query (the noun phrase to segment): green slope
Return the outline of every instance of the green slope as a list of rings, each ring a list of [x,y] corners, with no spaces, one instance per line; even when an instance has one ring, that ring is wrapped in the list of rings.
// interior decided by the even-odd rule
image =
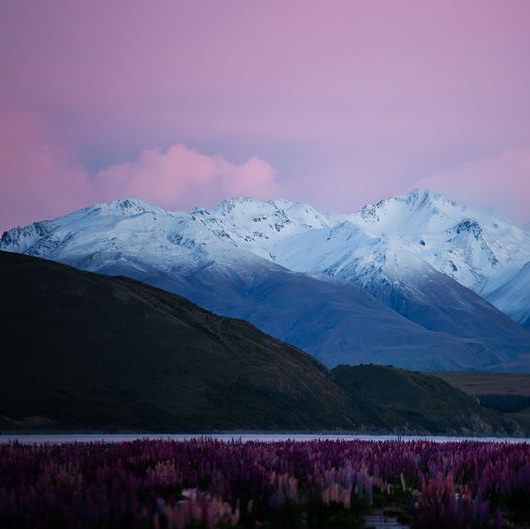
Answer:
[[[397,432],[408,433],[421,431],[440,434],[471,434],[479,432],[483,434],[494,433],[501,429],[513,434],[521,433],[519,429],[511,420],[503,418],[479,405],[477,399],[468,395],[436,376],[397,368],[370,364],[358,366],[338,366],[331,371],[334,379],[350,396],[356,403],[372,407],[373,418],[382,424],[395,424]]]
[[[437,373],[438,376],[454,386],[478,399],[482,406],[501,413],[505,416],[517,421],[530,434],[530,374],[526,373],[458,372]]]
[[[0,256],[0,329],[2,338],[0,342],[0,416],[4,418],[2,428],[45,427],[52,429],[84,428],[170,430],[214,429],[276,429],[353,428],[355,416],[344,393],[331,380],[326,369],[306,354],[262,333],[244,321],[220,317],[201,309],[185,299],[125,278],[103,276],[85,272],[50,261],[2,252]]]

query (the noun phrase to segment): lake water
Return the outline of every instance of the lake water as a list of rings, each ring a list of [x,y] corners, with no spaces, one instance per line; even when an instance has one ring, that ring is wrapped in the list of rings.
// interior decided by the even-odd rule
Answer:
[[[5,444],[16,441],[23,444],[56,444],[96,442],[121,442],[141,439],[160,440],[172,440],[179,441],[202,438],[209,438],[229,442],[233,440],[268,442],[291,440],[297,441],[324,440],[356,440],[379,441],[401,440],[405,441],[416,440],[427,440],[439,442],[469,441],[488,442],[530,443],[530,438],[467,437],[433,436],[406,436],[384,435],[358,435],[336,434],[300,434],[278,433],[223,433],[201,434],[156,434],[134,433],[121,434],[92,433],[88,434],[24,434],[14,435],[8,434],[0,435],[0,444]]]

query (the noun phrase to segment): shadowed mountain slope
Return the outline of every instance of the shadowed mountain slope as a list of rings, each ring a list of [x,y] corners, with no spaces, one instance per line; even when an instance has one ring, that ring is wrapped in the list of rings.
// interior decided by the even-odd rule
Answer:
[[[262,203],[249,199],[225,201],[217,210],[194,210],[188,213],[166,211],[132,198],[93,206],[51,221],[40,222],[4,233],[0,242],[0,248],[63,262],[82,269],[109,275],[124,275],[184,296],[203,307],[225,316],[247,319],[263,331],[310,353],[327,366],[373,362],[423,370],[462,370],[485,369],[512,358],[530,348],[530,334],[477,295],[440,272],[398,242],[375,236],[339,216],[322,216],[308,206],[281,201]]]
[[[471,400],[454,395],[443,382],[412,384],[405,392],[400,379],[420,376],[395,369],[379,368],[371,378],[364,375],[367,367],[337,368],[333,374],[307,354],[265,334],[244,321],[214,315],[183,298],[127,278],[103,276],[42,259],[0,251],[0,333],[0,428],[12,430],[137,430],[147,431],[234,430],[345,430],[349,431],[502,434],[517,432],[516,425],[482,409]],[[352,373],[364,381],[360,389],[351,383]],[[428,382],[435,377],[420,375]],[[445,418],[456,417],[452,423]]]
[[[159,430],[261,428],[265,429],[354,428],[354,415],[346,397],[330,378],[326,369],[305,353],[264,334],[244,321],[220,317],[201,309],[185,299],[125,278],[111,278],[81,271],[46,260],[0,252],[1,330],[0,355],[1,359],[0,414],[12,426],[47,425],[51,428],[134,428]]]
[[[530,329],[530,262],[528,262],[521,270],[497,289],[490,294],[489,299],[497,306],[516,321],[520,322],[525,328]],[[530,364],[526,367],[530,370]]]

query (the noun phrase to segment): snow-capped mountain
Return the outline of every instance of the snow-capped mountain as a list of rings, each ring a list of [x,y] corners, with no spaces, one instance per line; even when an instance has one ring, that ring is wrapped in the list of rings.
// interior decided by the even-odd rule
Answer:
[[[277,262],[292,270],[308,273],[322,279],[338,279],[358,285],[398,313],[430,330],[455,334],[469,339],[489,334],[493,320],[498,319],[498,326],[504,320],[484,299],[435,269],[407,247],[406,242],[400,237],[387,236],[384,232],[378,236],[368,232],[357,224],[346,221],[328,229],[311,230],[277,244],[272,251]],[[466,325],[462,326],[462,321],[466,321]]]
[[[235,245],[294,270],[350,280],[365,288],[372,284],[371,292],[377,291],[381,276],[390,281],[399,280],[403,274],[413,275],[425,269],[425,263],[495,304],[499,298],[490,296],[521,270],[530,259],[530,233],[501,218],[490,210],[478,211],[467,208],[436,193],[425,190],[415,190],[408,194],[384,200],[374,205],[367,205],[355,214],[329,215],[318,213],[311,206],[283,201],[260,202],[249,199],[230,200],[213,210],[200,210],[211,226],[219,225],[232,239]],[[499,301],[498,307],[505,311],[508,302]],[[507,311],[512,316],[517,313]]]
[[[454,369],[486,364],[501,360],[493,346],[485,353],[452,336],[428,331],[397,314],[354,285],[339,285],[292,272],[252,253],[237,247],[237,235],[232,228],[232,219],[209,220],[213,215],[206,211],[185,213],[167,212],[137,200],[128,199],[94,206],[52,221],[46,221],[5,233],[0,243],[3,249],[49,258],[100,273],[126,275],[183,295],[205,307],[225,315],[248,319],[265,331],[307,350],[328,365],[374,361],[424,369]],[[275,208],[271,203],[273,221],[261,228],[270,236],[279,237],[282,232],[276,230]],[[225,201],[219,211],[250,205],[248,200]],[[293,229],[294,222],[288,222],[289,229]],[[244,238],[239,244],[249,244]]]
[[[497,216],[491,211],[477,211],[462,206],[436,193],[424,190],[415,190],[407,195],[396,197],[366,206],[352,217],[352,221],[374,234],[392,239],[404,249],[417,255],[437,270],[451,277],[463,285],[486,297],[503,283],[507,276],[522,268],[530,258],[530,234]]]
[[[486,296],[504,282],[506,277],[521,269],[530,258],[530,234],[490,212],[479,212],[464,207],[436,193],[423,190],[415,190],[408,194],[363,207],[359,212],[351,215],[323,215],[306,205],[280,201],[262,203],[248,199],[241,201],[228,201],[215,210],[201,210],[212,223],[221,223],[225,231],[233,235],[235,244],[277,262],[283,262],[282,248],[290,248],[289,238],[315,230],[328,228],[330,240],[340,230],[353,230],[357,227],[356,235],[364,241],[351,239],[352,243],[339,250],[339,259],[355,247],[357,257],[370,258],[359,246],[368,245],[368,252],[373,258],[380,259],[387,254],[388,248],[395,248],[404,255],[414,254],[434,268],[476,292]],[[297,254],[298,270],[314,268],[313,260],[323,257],[293,250]],[[258,217],[253,211],[267,211]],[[348,223],[347,227],[337,227],[344,222]],[[306,215],[291,215],[303,211]],[[322,251],[328,252],[329,243]],[[315,233],[316,240],[322,237]]]
[[[530,233],[499,217],[490,210],[478,211],[467,208],[436,193],[425,190],[415,190],[406,195],[395,197],[364,207],[356,214],[321,214],[309,205],[280,200],[265,202],[248,199],[234,199],[225,201],[217,208],[211,210],[197,209],[192,212],[203,219],[209,228],[230,238],[235,245],[290,268],[292,264],[284,258],[283,249],[294,249],[289,254],[297,253],[295,270],[327,273],[324,266],[316,266],[314,260],[323,261],[319,251],[299,251],[288,241],[301,234],[314,233],[317,241],[322,237],[316,231],[327,229],[330,233],[324,238],[333,238],[336,230],[360,228],[356,233],[359,241],[349,233],[351,243],[334,252],[336,259],[335,263],[329,263],[330,256],[325,257],[327,265],[347,262],[347,256],[353,252],[359,260],[356,275],[366,276],[373,267],[373,261],[393,261],[400,269],[403,259],[411,260],[410,254],[418,256],[416,263],[426,262],[433,268],[488,299],[489,294],[504,284],[507,278],[514,276],[530,259]],[[350,223],[347,228],[337,226],[344,222]],[[319,247],[327,254],[329,245]],[[308,235],[303,240],[312,238]]]
[[[194,217],[199,220],[215,234],[230,240],[235,245],[267,259],[271,260],[270,248],[278,242],[309,230],[331,227],[347,215],[321,214],[308,204],[296,203],[285,200],[273,200],[266,202],[262,202],[249,198],[236,198],[223,201],[217,208],[209,210],[202,208],[196,208],[189,213]]]
[[[86,208],[52,221],[45,221],[21,228],[15,228],[3,234],[0,244],[1,249],[62,261],[84,269],[106,273],[107,268],[120,265],[136,267],[138,271],[146,271],[151,265],[163,271],[184,273],[202,266],[221,266],[226,262],[232,262],[236,259],[241,262],[241,271],[248,269],[253,262],[262,260],[253,254],[237,248],[227,233],[206,228],[204,222],[191,213],[166,211],[136,199],[124,199]]]
[[[248,199],[226,201],[214,210],[200,210],[211,226],[219,225],[232,239],[234,244],[293,270],[334,277],[352,281],[376,295],[381,292],[381,283],[391,283],[421,274],[432,273],[425,263],[492,302],[521,323],[521,304],[530,310],[530,298],[520,300],[519,310],[510,310],[510,299],[491,295],[505,285],[510,278],[515,277],[530,259],[530,233],[501,218],[490,210],[478,211],[467,208],[436,193],[425,190],[414,190],[409,194],[384,200],[374,205],[367,205],[353,215],[327,215],[319,213],[310,206],[283,201],[260,202]]]
[[[248,319],[263,330],[309,351],[328,365],[372,361],[422,369],[466,369],[483,367],[504,361],[530,347],[530,335],[468,289],[437,269],[446,265],[449,254],[464,270],[458,277],[473,277],[481,289],[490,282],[495,267],[515,268],[526,249],[523,230],[475,214],[435,194],[419,191],[362,209],[357,215],[323,215],[308,205],[281,200],[262,202],[250,199],[229,199],[214,209],[195,209],[189,212],[170,212],[135,199],[120,200],[80,210],[64,217],[6,231],[0,242],[0,249],[44,257],[105,274],[123,274],[189,297],[191,300],[221,314]],[[509,236],[507,246],[500,245],[501,239],[484,238],[492,229]],[[434,245],[439,241],[442,250],[435,252]],[[516,242],[524,247],[515,253]],[[498,263],[490,256],[493,247]]]

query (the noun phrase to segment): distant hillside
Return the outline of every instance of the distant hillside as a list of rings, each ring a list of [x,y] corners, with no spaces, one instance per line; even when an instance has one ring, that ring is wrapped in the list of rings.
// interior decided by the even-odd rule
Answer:
[[[374,414],[374,420],[399,425],[404,433],[421,429],[426,432],[462,434],[460,433],[486,432],[491,424],[500,424],[508,430],[512,427],[509,420],[500,420],[496,414],[480,406],[477,400],[449,384],[437,376],[390,367],[371,365],[357,366],[338,366],[332,370],[333,379],[359,404],[369,403]]]
[[[479,407],[474,400],[432,376],[376,366],[338,367],[331,373],[307,354],[266,335],[244,321],[221,317],[202,309],[183,298],[129,279],[99,275],[34,257],[0,252],[0,333],[0,428],[4,430],[115,430],[166,431],[243,430],[335,430],[387,432],[512,434],[515,424]]]
[[[519,354],[513,358],[494,365],[488,367],[487,369],[492,372],[509,373],[517,373],[530,375],[530,351],[525,353]]]
[[[477,397],[482,406],[502,413],[505,417],[516,420],[526,431],[530,433],[530,373],[506,373],[454,372],[443,372],[436,375],[454,386],[469,394]]]
[[[474,395],[487,394],[506,394],[530,396],[530,374],[503,373],[483,372],[437,372],[436,375],[452,385],[467,393]]]
[[[266,335],[244,321],[220,317],[201,309],[185,299],[125,278],[101,276],[42,259],[0,252],[0,325],[2,338],[0,342],[0,414],[3,418],[2,428],[103,429],[182,430],[205,429],[277,429],[356,428],[358,423],[346,396],[331,380],[326,369],[305,353]]]

